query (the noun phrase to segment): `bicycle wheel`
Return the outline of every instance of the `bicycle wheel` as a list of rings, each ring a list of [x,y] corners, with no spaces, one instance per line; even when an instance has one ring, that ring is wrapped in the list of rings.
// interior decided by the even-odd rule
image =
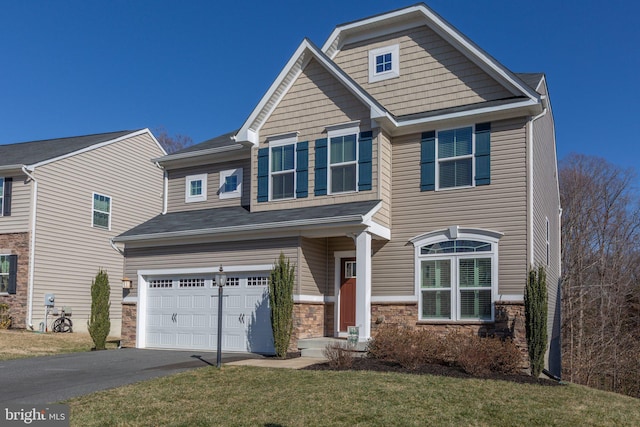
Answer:
[[[58,332],[63,333],[72,332],[72,323],[70,319],[61,317],[54,321],[52,329],[54,332]]]

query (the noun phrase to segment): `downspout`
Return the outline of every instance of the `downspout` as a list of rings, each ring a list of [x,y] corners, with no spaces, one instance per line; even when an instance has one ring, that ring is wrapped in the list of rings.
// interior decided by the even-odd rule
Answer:
[[[27,177],[33,181],[32,215],[31,222],[30,242],[29,259],[29,273],[28,290],[27,313],[26,326],[33,330],[32,320],[33,302],[34,275],[35,267],[35,253],[36,218],[38,188],[38,182],[32,174],[28,170],[26,165],[22,165],[22,171]]]
[[[540,114],[530,119],[528,123],[528,140],[529,142],[527,159],[528,181],[528,212],[529,234],[529,265],[533,267],[534,261],[534,245],[533,206],[533,129],[534,122],[547,114],[547,107],[545,106]]]
[[[124,256],[124,251],[116,246],[114,241],[114,237],[110,237],[112,238],[109,238],[109,242],[112,248],[121,255]]]
[[[164,215],[167,213],[168,197],[168,175],[167,170],[162,167],[158,162],[155,162],[156,167],[157,167],[162,170],[163,170],[163,208],[161,213]]]

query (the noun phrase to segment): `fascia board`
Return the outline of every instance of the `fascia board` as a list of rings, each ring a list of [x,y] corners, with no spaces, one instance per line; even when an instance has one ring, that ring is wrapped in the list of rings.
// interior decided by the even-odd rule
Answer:
[[[182,153],[172,154],[167,155],[162,157],[151,159],[152,162],[161,164],[177,160],[181,160],[209,155],[226,153],[244,149],[246,147],[241,144],[236,143],[228,146],[205,149],[201,150]]]
[[[21,172],[24,165],[22,164],[16,164],[12,165],[8,165],[0,166],[0,173],[17,172]]]
[[[178,238],[217,235],[247,232],[258,233],[269,230],[297,228],[302,228],[318,226],[322,227],[344,225],[359,225],[363,224],[363,215],[350,215],[348,216],[343,216],[319,219],[298,220],[283,222],[277,222],[236,226],[205,229],[158,233],[130,236],[114,237],[113,242],[124,242]]]
[[[285,67],[234,138],[237,142],[248,141],[257,146],[259,142],[258,129],[268,118],[297,79],[308,62],[312,58],[316,60],[335,78],[339,81],[357,98],[370,109],[370,118],[375,120],[381,118],[391,118],[390,114],[381,106],[376,103],[372,97],[368,94],[352,80],[348,78],[339,70],[338,66],[334,63],[308,40],[304,39]],[[262,122],[256,126],[258,121]]]
[[[524,95],[532,99],[538,100],[539,95],[530,88],[520,79],[460,32],[424,4],[416,5],[338,27],[332,33],[323,46],[323,51],[333,58],[337,54],[339,47],[349,35],[357,29],[391,20],[397,20],[402,17],[406,17],[409,21],[409,16],[419,12],[425,20],[426,25],[454,46],[469,59],[500,82],[515,95]],[[415,22],[411,21],[406,25],[415,26]]]
[[[76,155],[91,151],[126,139],[138,136],[145,133],[150,133],[148,129],[141,129],[141,130],[132,132],[114,139],[106,141],[86,147],[82,149],[60,156],[29,165],[28,164],[28,168],[32,170],[37,167],[43,166],[57,161],[72,157]]]
[[[303,54],[310,46],[308,40],[304,39],[279,74],[265,94],[244,123],[238,132],[233,138],[238,142],[246,141],[250,142],[255,146],[259,144],[257,130],[252,128],[253,124],[269,103],[277,105],[287,91],[290,86],[296,79],[302,70],[301,65],[295,70],[296,65],[300,60]],[[293,72],[293,75],[289,75]]]

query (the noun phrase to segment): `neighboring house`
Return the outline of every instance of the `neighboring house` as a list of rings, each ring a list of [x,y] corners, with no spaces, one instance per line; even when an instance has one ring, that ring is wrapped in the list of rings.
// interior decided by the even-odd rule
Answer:
[[[553,120],[544,74],[513,74],[422,3],[417,5],[338,26],[321,49],[305,38],[241,129],[156,160],[167,172],[167,212],[115,238],[125,246],[125,272],[136,284],[125,300],[123,335],[130,345],[145,347],[216,349],[216,296],[214,276],[221,264],[227,273],[223,350],[274,351],[263,325],[269,322],[266,292],[268,272],[281,251],[296,265],[294,339],[346,336],[349,326],[358,326],[360,341],[367,340],[379,324],[394,323],[439,330],[464,329],[483,334],[512,334],[520,344],[524,343],[523,294],[530,266],[544,265],[548,272],[550,332],[558,345],[559,202]]]
[[[166,154],[149,130],[143,129],[4,145],[0,145],[0,303],[7,303],[15,328],[32,327],[37,330],[45,316],[44,294],[55,294],[55,308],[71,307],[75,331],[86,331],[91,307],[91,283],[101,267],[109,274],[111,289],[111,335],[118,336],[121,329],[123,256],[112,247],[111,238],[156,215],[163,210],[163,172],[151,159]]]

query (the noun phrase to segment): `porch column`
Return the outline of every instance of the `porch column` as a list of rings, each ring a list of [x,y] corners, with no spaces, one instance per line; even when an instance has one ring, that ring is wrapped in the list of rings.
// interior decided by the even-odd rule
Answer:
[[[355,322],[359,329],[359,341],[366,341],[370,338],[371,328],[371,235],[366,231],[356,235],[356,307]]]

